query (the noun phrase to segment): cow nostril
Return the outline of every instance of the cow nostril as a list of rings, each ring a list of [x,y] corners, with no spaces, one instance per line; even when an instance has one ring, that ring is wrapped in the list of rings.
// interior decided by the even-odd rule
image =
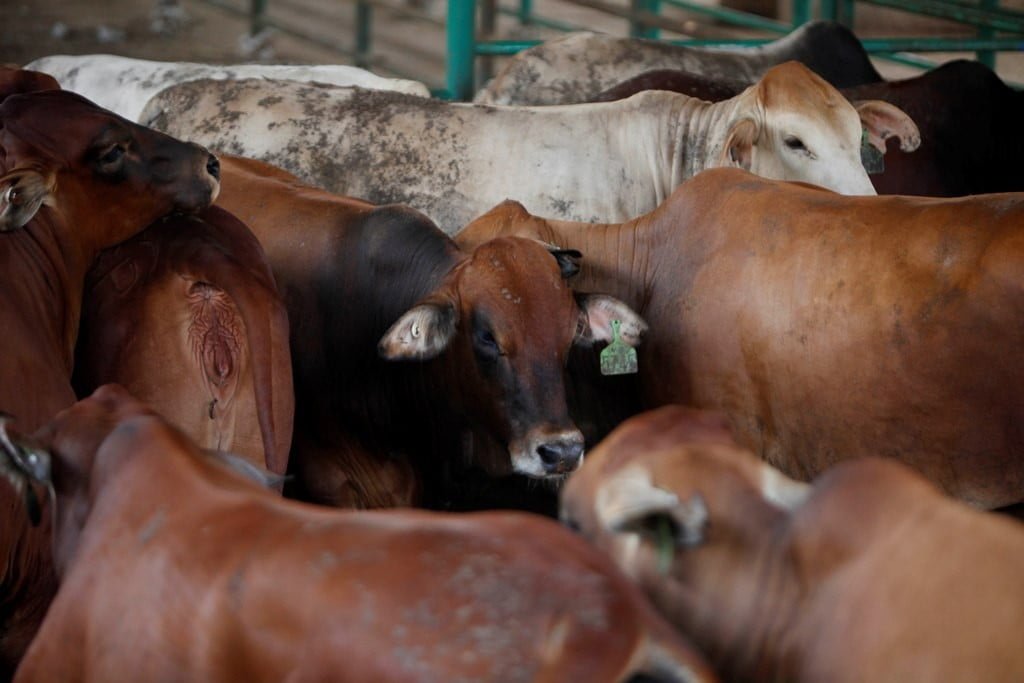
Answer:
[[[555,441],[538,445],[536,451],[545,468],[558,472],[567,472],[575,469],[583,452],[583,444],[575,441]]]
[[[220,180],[220,164],[218,158],[212,154],[209,155],[206,167],[207,172],[216,180]]]

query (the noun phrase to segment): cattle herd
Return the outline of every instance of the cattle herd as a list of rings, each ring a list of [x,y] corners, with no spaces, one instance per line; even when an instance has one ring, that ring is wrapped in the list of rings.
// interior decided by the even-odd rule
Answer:
[[[1024,503],[1024,214],[1024,97],[979,63],[955,61],[906,81],[883,81],[852,32],[815,21],[758,50],[704,50],[579,32],[519,53],[469,104],[433,100],[424,86],[349,67],[173,64],[106,56],[55,56],[0,69],[0,320],[6,341],[0,359],[0,682],[289,682],[1024,681],[1024,527],[1007,512]]]

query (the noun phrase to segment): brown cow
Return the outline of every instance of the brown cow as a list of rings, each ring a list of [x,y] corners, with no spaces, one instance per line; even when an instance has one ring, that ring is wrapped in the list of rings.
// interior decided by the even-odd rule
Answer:
[[[319,502],[370,507],[412,503],[417,499],[401,461],[407,456],[427,481],[424,503],[432,507],[473,507],[442,494],[448,479],[462,479],[459,455],[468,449],[502,454],[486,464],[496,474],[518,474],[557,481],[580,464],[584,438],[568,417],[563,384],[563,367],[572,343],[608,339],[610,315],[627,321],[626,331],[635,337],[644,323],[618,301],[604,296],[575,294],[564,279],[577,270],[573,254],[552,253],[532,240],[502,240],[463,251],[421,214],[400,206],[376,207],[305,186],[281,171],[259,162],[225,157],[223,192],[218,202],[249,225],[263,244],[289,311],[296,396],[296,442],[292,456],[308,495]],[[373,471],[381,461],[394,469],[375,482]]]
[[[996,507],[1024,500],[1024,365],[1017,350],[1024,348],[1024,198],[1017,195],[992,195],[955,199],[894,197],[851,198],[808,186],[761,180],[736,169],[706,172],[684,184],[656,210],[631,222],[600,226],[534,218],[513,202],[501,205],[469,227],[458,240],[466,246],[502,234],[524,234],[586,254],[578,284],[620,297],[648,321],[650,329],[638,354],[642,401],[626,408],[626,413],[669,403],[680,403],[727,412],[739,441],[788,474],[805,480],[844,458],[876,454],[901,459],[956,496],[979,506]],[[621,380],[606,377],[596,396],[615,398]]]
[[[0,233],[0,261],[3,265],[4,285],[0,290],[0,326],[5,339],[0,361],[0,410],[15,414],[26,429],[34,429],[76,400],[70,382],[85,273],[99,251],[131,236],[159,217],[175,209],[195,211],[207,206],[217,193],[216,159],[196,145],[186,144],[117,117],[74,94],[57,90],[7,96],[0,105],[0,173],[4,173],[3,201],[16,206],[0,208],[7,231]],[[48,550],[48,528],[32,529],[9,487],[0,483],[0,562],[4,568],[0,601],[0,679],[9,676],[38,625],[55,588]]]
[[[1024,529],[1019,522],[974,510],[946,498],[912,470],[882,458],[864,458],[837,465],[810,485],[795,483],[735,443],[721,419],[670,405],[627,421],[591,453],[585,466],[571,477],[562,495],[562,518],[607,552],[644,588],[654,603],[707,654],[724,679],[735,681],[855,682],[864,681],[1019,681],[1024,679],[1024,608]]]
[[[76,351],[75,386],[79,396],[90,394],[99,385],[115,381],[151,406],[204,447],[234,452],[280,475],[286,471],[294,407],[288,339],[288,319],[261,246],[246,226],[224,210],[213,206],[197,216],[175,215],[163,218],[132,239],[102,254],[88,275],[83,318]]]
[[[107,386],[60,415],[38,438],[49,453],[14,439],[14,451],[0,456],[9,477],[15,461],[24,461],[31,475],[21,488],[52,482],[56,494],[55,555],[62,588],[15,678],[19,683],[63,681],[104,682],[131,679],[150,682],[373,681],[617,682],[631,679],[698,682],[715,679],[701,660],[604,556],[553,522],[519,512],[456,516],[423,512],[342,512],[283,500],[206,457],[182,435],[119,388]]]
[[[919,127],[921,146],[910,153],[891,143],[885,151],[884,171],[872,174],[871,179],[877,193],[934,196],[952,196],[1024,190],[1024,166],[1019,162],[1024,153],[1024,135],[1019,124],[1024,116],[1024,94],[1009,87],[989,68],[976,61],[954,60],[914,78],[842,88],[841,93],[854,104],[863,101],[882,100],[898,107],[911,117]],[[615,101],[649,89],[674,91],[713,102],[730,99],[747,87],[742,82],[710,78],[689,72],[663,69],[647,72],[613,87],[594,98],[594,102]]]

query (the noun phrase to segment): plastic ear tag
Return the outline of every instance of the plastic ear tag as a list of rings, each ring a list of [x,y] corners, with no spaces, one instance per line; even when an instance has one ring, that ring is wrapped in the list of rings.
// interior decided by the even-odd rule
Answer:
[[[885,168],[884,159],[884,153],[880,151],[870,142],[867,130],[862,128],[861,150],[860,151],[862,164],[868,174],[878,174],[884,172]]]
[[[617,375],[638,373],[638,368],[637,354],[634,348],[621,341],[619,334],[621,324],[619,320],[611,320],[612,332],[612,342],[600,353],[600,366],[602,375]]]

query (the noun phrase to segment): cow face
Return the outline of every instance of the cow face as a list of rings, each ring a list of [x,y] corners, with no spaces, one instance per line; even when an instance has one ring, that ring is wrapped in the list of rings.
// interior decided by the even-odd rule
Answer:
[[[77,95],[63,91],[48,91],[9,96],[0,105],[0,149],[5,169],[29,169],[52,181],[54,208],[62,214],[75,235],[97,250],[126,239],[159,217],[173,211],[195,212],[211,204],[219,189],[219,165],[216,158],[197,145],[185,143],[127,121]]]
[[[675,623],[691,634],[708,626],[693,623],[699,613],[708,618],[707,604],[726,613],[732,600],[743,601],[753,598],[745,589],[755,587],[753,582],[736,580],[753,562],[770,537],[771,524],[804,502],[810,486],[792,481],[735,444],[722,417],[673,405],[626,420],[596,448],[585,466],[569,480],[560,497],[560,518],[611,555],[621,569],[638,581]]]
[[[533,477],[560,477],[576,469],[583,459],[583,435],[569,419],[564,386],[564,369],[571,344],[611,339],[611,319],[621,320],[624,338],[636,344],[645,326],[642,320],[624,304],[610,297],[574,294],[565,279],[576,271],[577,252],[552,252],[534,240],[516,237],[495,239],[479,246],[451,272],[442,286],[400,318],[382,338],[379,351],[387,359],[426,359],[444,354],[448,377],[459,379],[453,389],[459,403],[457,409],[508,447],[512,471]]]
[[[875,145],[882,139],[881,152],[885,150],[883,138],[899,135],[906,152],[916,148],[920,140],[916,127],[906,114],[888,104],[884,109],[885,123],[881,122],[877,113],[884,108],[872,105],[858,111],[833,87],[798,62],[789,62],[769,70],[758,84],[737,97],[738,107],[722,150],[721,164],[738,166],[761,176],[775,179],[806,182],[851,195],[876,195],[861,160],[862,135]]]

